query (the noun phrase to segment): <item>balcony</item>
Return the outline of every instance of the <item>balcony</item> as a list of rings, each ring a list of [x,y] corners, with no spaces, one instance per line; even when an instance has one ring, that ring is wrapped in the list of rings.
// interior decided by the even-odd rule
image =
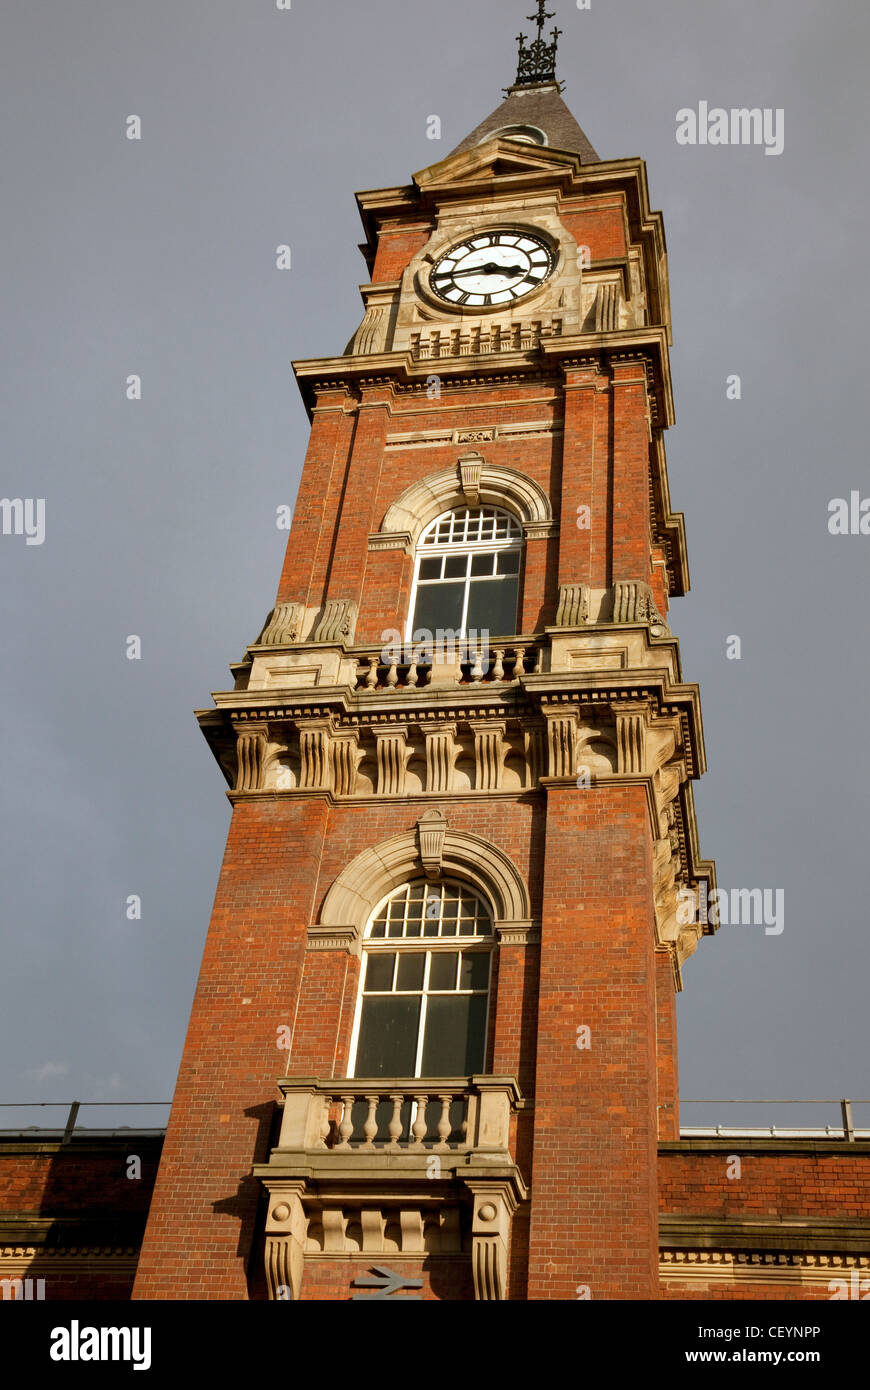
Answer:
[[[307,1265],[341,1257],[365,1261],[390,1255],[425,1262],[431,1257],[470,1259],[476,1298],[504,1298],[510,1228],[515,1209],[527,1196],[526,1184],[511,1154],[511,1122],[522,1100],[515,1078],[499,1076],[436,1080],[283,1078],[278,1085],[284,1101],[279,1139],[268,1164],[253,1169],[269,1194],[265,1259],[270,1299],[298,1298]]]

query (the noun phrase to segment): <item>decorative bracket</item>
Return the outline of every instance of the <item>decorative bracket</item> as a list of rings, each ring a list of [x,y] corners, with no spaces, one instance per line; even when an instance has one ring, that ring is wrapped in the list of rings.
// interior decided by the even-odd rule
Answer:
[[[255,645],[284,646],[300,641],[304,617],[304,605],[296,602],[277,604],[270,614],[265,626]]]
[[[562,628],[570,628],[583,626],[588,622],[590,602],[590,592],[588,587],[583,584],[560,585],[559,592],[559,599],[556,620],[556,626]]]
[[[358,612],[357,604],[352,600],[330,599],[325,602],[323,613],[314,631],[312,641],[320,643],[337,643],[352,644],[354,636]]]
[[[417,830],[420,856],[427,879],[433,882],[441,878],[443,849],[448,822],[440,811],[430,810],[425,813],[417,823]]]
[[[473,452],[461,457],[458,462],[462,492],[468,507],[477,507],[479,503],[481,474],[485,461],[481,454]]]

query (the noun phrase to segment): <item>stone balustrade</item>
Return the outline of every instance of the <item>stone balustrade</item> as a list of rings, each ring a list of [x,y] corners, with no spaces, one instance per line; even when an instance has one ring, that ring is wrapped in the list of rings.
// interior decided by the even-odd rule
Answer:
[[[460,647],[454,661],[442,662],[436,650],[437,665],[428,653],[421,652],[419,660],[384,660],[382,652],[353,653],[358,664],[356,690],[360,692],[403,691],[442,682],[447,675],[457,687],[517,683],[524,674],[539,674],[543,669],[544,648],[540,643]]]
[[[277,1083],[283,1096],[283,1111],[278,1151],[344,1155],[389,1152],[416,1155],[453,1152],[508,1153],[510,1117],[520,1096],[515,1081],[507,1077],[478,1076],[468,1079],[428,1080],[357,1079],[323,1080],[286,1078]]]

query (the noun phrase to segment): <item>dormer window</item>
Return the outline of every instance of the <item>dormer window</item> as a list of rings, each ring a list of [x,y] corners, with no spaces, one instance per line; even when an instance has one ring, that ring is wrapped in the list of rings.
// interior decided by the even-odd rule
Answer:
[[[548,138],[545,132],[539,128],[531,125],[508,125],[486,135],[481,143],[498,138],[508,138],[515,141],[540,146],[547,146]]]

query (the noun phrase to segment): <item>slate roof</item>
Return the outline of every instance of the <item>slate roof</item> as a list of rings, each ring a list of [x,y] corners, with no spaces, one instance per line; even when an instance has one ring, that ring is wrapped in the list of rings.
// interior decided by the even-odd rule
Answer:
[[[551,147],[579,154],[582,164],[599,162],[599,157],[563,99],[557,84],[551,83],[541,86],[525,86],[512,88],[505,101],[450,153],[455,154],[473,148],[502,127],[512,125],[533,125],[544,131]]]

